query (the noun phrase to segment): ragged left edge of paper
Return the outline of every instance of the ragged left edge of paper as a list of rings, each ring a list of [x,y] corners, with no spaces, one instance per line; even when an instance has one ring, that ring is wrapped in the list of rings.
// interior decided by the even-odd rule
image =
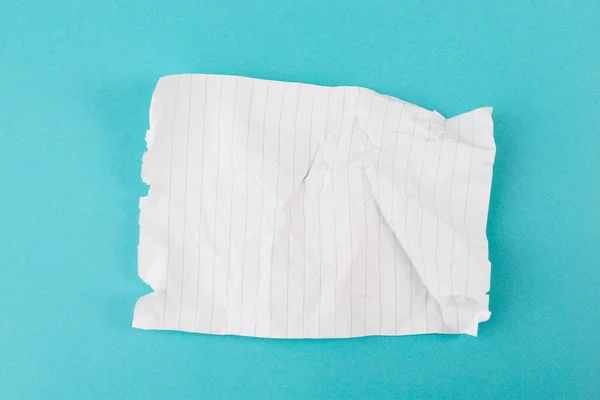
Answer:
[[[165,151],[171,149],[168,143],[168,138],[164,135],[168,130],[165,113],[174,111],[175,104],[166,104],[161,100],[164,93],[161,93],[164,86],[159,80],[153,93],[150,107],[149,118],[150,126],[146,133],[145,139],[147,148],[142,160],[142,181],[149,186],[148,194],[140,198],[139,204],[140,214],[139,220],[140,230],[140,235],[138,247],[138,273],[141,279],[150,286],[153,291],[138,300],[134,310],[133,327],[145,329],[161,329],[165,310],[164,306],[166,298],[166,277],[169,253],[168,220],[165,216],[166,211],[164,204],[167,199],[161,198],[161,194],[169,185],[170,177],[167,170],[163,168],[164,161],[172,156]]]

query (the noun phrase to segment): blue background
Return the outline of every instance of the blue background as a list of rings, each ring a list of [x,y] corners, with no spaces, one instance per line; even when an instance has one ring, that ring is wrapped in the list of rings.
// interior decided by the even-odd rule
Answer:
[[[5,1],[0,12],[0,399],[159,399],[194,398],[303,399],[430,398],[486,399],[600,399],[600,257],[597,250],[600,233],[600,1],[394,1],[390,0],[302,1],[122,1]],[[130,327],[134,302],[150,289],[137,278],[138,198],[148,190],[139,178],[151,92],[160,75],[190,72],[232,74],[333,85],[360,85],[390,94],[452,116],[480,106],[494,105],[497,151],[488,228],[492,266],[491,320],[480,326],[480,338],[439,336],[287,341],[134,330]]]

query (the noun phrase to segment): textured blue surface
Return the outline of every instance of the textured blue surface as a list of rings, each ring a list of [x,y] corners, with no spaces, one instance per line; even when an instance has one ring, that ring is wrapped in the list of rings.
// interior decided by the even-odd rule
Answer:
[[[597,250],[600,240],[600,3],[594,0],[568,1],[317,1],[291,2],[243,1],[6,1],[0,13],[0,399],[86,399],[265,398],[350,399],[383,398],[600,399],[600,257]],[[431,108],[450,116],[481,106],[493,105],[498,148],[488,228],[492,265],[491,320],[480,327],[480,338],[433,336],[317,341],[282,341],[164,332],[147,332],[130,329],[134,301],[149,290],[137,277],[138,199],[146,190],[139,177],[150,98],[155,81],[162,75],[182,72],[224,73],[332,85],[361,85]]]

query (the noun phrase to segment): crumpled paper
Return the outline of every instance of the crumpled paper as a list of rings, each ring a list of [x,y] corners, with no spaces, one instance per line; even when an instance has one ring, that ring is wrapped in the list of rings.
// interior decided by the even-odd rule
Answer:
[[[429,333],[477,334],[478,323],[489,319],[488,300],[490,266],[485,232],[495,149],[491,108],[482,108],[448,119],[438,113],[368,89],[356,87],[330,87],[218,75],[176,75],[160,78],[153,95],[142,176],[151,189],[140,201],[139,275],[154,291],[140,298],[135,307],[133,327],[278,338],[340,338],[370,335],[403,335]]]

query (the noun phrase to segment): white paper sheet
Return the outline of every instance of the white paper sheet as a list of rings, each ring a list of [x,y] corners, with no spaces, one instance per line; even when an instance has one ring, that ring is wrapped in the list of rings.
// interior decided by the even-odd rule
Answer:
[[[477,334],[478,323],[489,319],[488,296],[490,277],[486,224],[495,148],[490,108],[481,108],[450,119],[409,103],[359,87],[329,87],[217,75],[176,75],[160,78],[153,96],[142,177],[151,187],[148,195],[140,200],[139,275],[155,291],[139,299],[134,312],[133,327],[278,338],[338,338],[371,335],[401,335],[431,333],[456,333]]]

